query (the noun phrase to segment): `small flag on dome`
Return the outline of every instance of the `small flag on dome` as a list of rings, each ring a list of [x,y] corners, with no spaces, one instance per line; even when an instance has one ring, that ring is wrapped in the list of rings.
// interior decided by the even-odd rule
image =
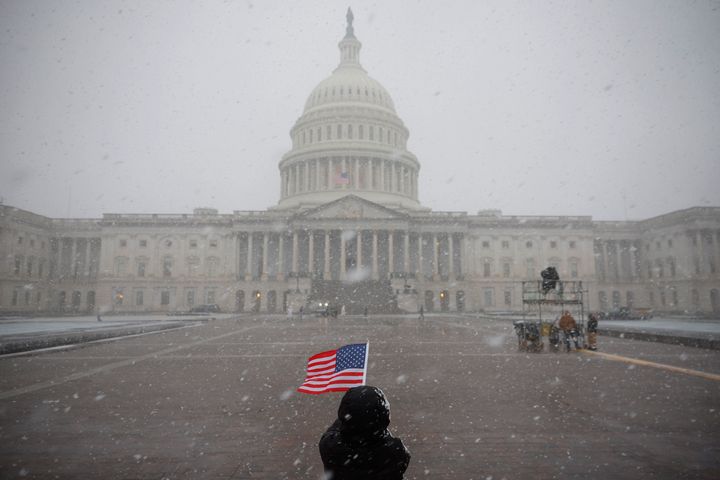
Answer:
[[[341,172],[336,175],[335,180],[335,184],[338,185],[349,185],[350,181],[349,176],[347,172]]]

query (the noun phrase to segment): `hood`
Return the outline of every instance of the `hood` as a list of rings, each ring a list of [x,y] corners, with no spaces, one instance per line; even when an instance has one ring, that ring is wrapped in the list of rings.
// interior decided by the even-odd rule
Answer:
[[[341,424],[341,430],[343,434],[354,436],[383,436],[390,422],[390,410],[389,403],[381,389],[371,386],[360,386],[352,388],[346,392],[341,401],[338,411],[338,418]]]

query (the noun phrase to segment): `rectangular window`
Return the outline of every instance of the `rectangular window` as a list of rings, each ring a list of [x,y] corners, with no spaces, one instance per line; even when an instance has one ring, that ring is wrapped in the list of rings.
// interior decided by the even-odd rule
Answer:
[[[487,307],[492,307],[494,304],[494,295],[493,288],[485,288],[484,291],[484,306]]]
[[[489,248],[490,246],[490,245],[489,241],[483,241],[482,243],[482,247],[485,248]]]
[[[491,275],[491,265],[490,263],[486,261],[483,265],[483,276],[486,277],[490,277]]]
[[[189,242],[189,246],[192,250],[193,249],[197,248],[197,241],[195,240],[190,240]]]
[[[569,267],[570,265],[570,274],[571,278],[577,278],[578,276],[578,263],[575,261],[571,261]]]
[[[510,277],[511,272],[510,263],[508,262],[504,262],[503,265],[503,277],[508,278]]]
[[[170,277],[172,274],[172,260],[168,258],[169,259],[164,259],[163,264],[163,276],[166,277]]]
[[[143,240],[139,240],[139,245],[142,249],[143,248],[147,247],[147,240],[141,239]]]
[[[550,248],[554,249],[557,248],[557,242],[555,241],[550,241]]]
[[[30,239],[30,247],[34,247],[35,243],[35,240],[34,239]]]
[[[215,291],[213,290],[211,290],[207,292],[206,299],[206,303],[211,304],[215,303]]]
[[[218,244],[218,241],[215,239],[211,239],[209,243],[210,248],[217,248]]]
[[[18,245],[22,244],[23,242],[23,237],[21,236],[19,237],[18,237],[17,241]]]
[[[504,249],[508,249],[509,247],[509,241],[505,240],[503,240],[502,243],[502,248]]]
[[[188,290],[186,293],[186,304],[190,307],[194,306],[195,302],[195,291],[193,290]]]
[[[127,245],[127,240],[125,239],[121,239],[120,242],[120,247],[126,247]]]
[[[135,302],[137,306],[142,306],[144,302],[144,292],[142,291],[136,291]]]
[[[512,298],[511,291],[505,291],[504,294],[504,302],[505,306],[511,306],[512,302]]]
[[[12,306],[16,306],[18,302],[19,291],[20,290],[16,289],[14,290],[13,291],[12,300],[11,302]]]
[[[570,241],[569,244],[569,248],[571,249],[575,249],[576,247],[576,242],[574,241]]]
[[[161,294],[161,305],[166,306],[170,304],[170,292],[168,291],[162,291]]]
[[[22,259],[20,256],[16,256],[15,258],[14,273],[16,275],[20,275],[21,267],[22,263]]]
[[[27,262],[27,275],[30,276],[32,275],[33,264],[33,260],[32,259],[28,259]]]
[[[144,277],[145,275],[145,269],[146,267],[144,262],[139,262],[138,265],[138,277]]]

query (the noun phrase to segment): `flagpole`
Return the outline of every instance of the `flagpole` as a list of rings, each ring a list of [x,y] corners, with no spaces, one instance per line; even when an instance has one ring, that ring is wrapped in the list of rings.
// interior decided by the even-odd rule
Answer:
[[[367,385],[367,373],[369,365],[368,364],[369,345],[369,341],[367,341],[366,344],[365,364],[364,380],[364,384]]]

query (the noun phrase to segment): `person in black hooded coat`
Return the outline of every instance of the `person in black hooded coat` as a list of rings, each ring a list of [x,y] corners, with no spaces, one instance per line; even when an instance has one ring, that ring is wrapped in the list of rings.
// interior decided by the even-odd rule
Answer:
[[[341,401],[338,411],[338,417],[322,436],[318,446],[326,473],[331,480],[402,480],[410,460],[410,454],[401,440],[393,436],[387,428],[390,422],[389,404],[381,390],[371,386],[362,386],[352,388],[346,392]]]

